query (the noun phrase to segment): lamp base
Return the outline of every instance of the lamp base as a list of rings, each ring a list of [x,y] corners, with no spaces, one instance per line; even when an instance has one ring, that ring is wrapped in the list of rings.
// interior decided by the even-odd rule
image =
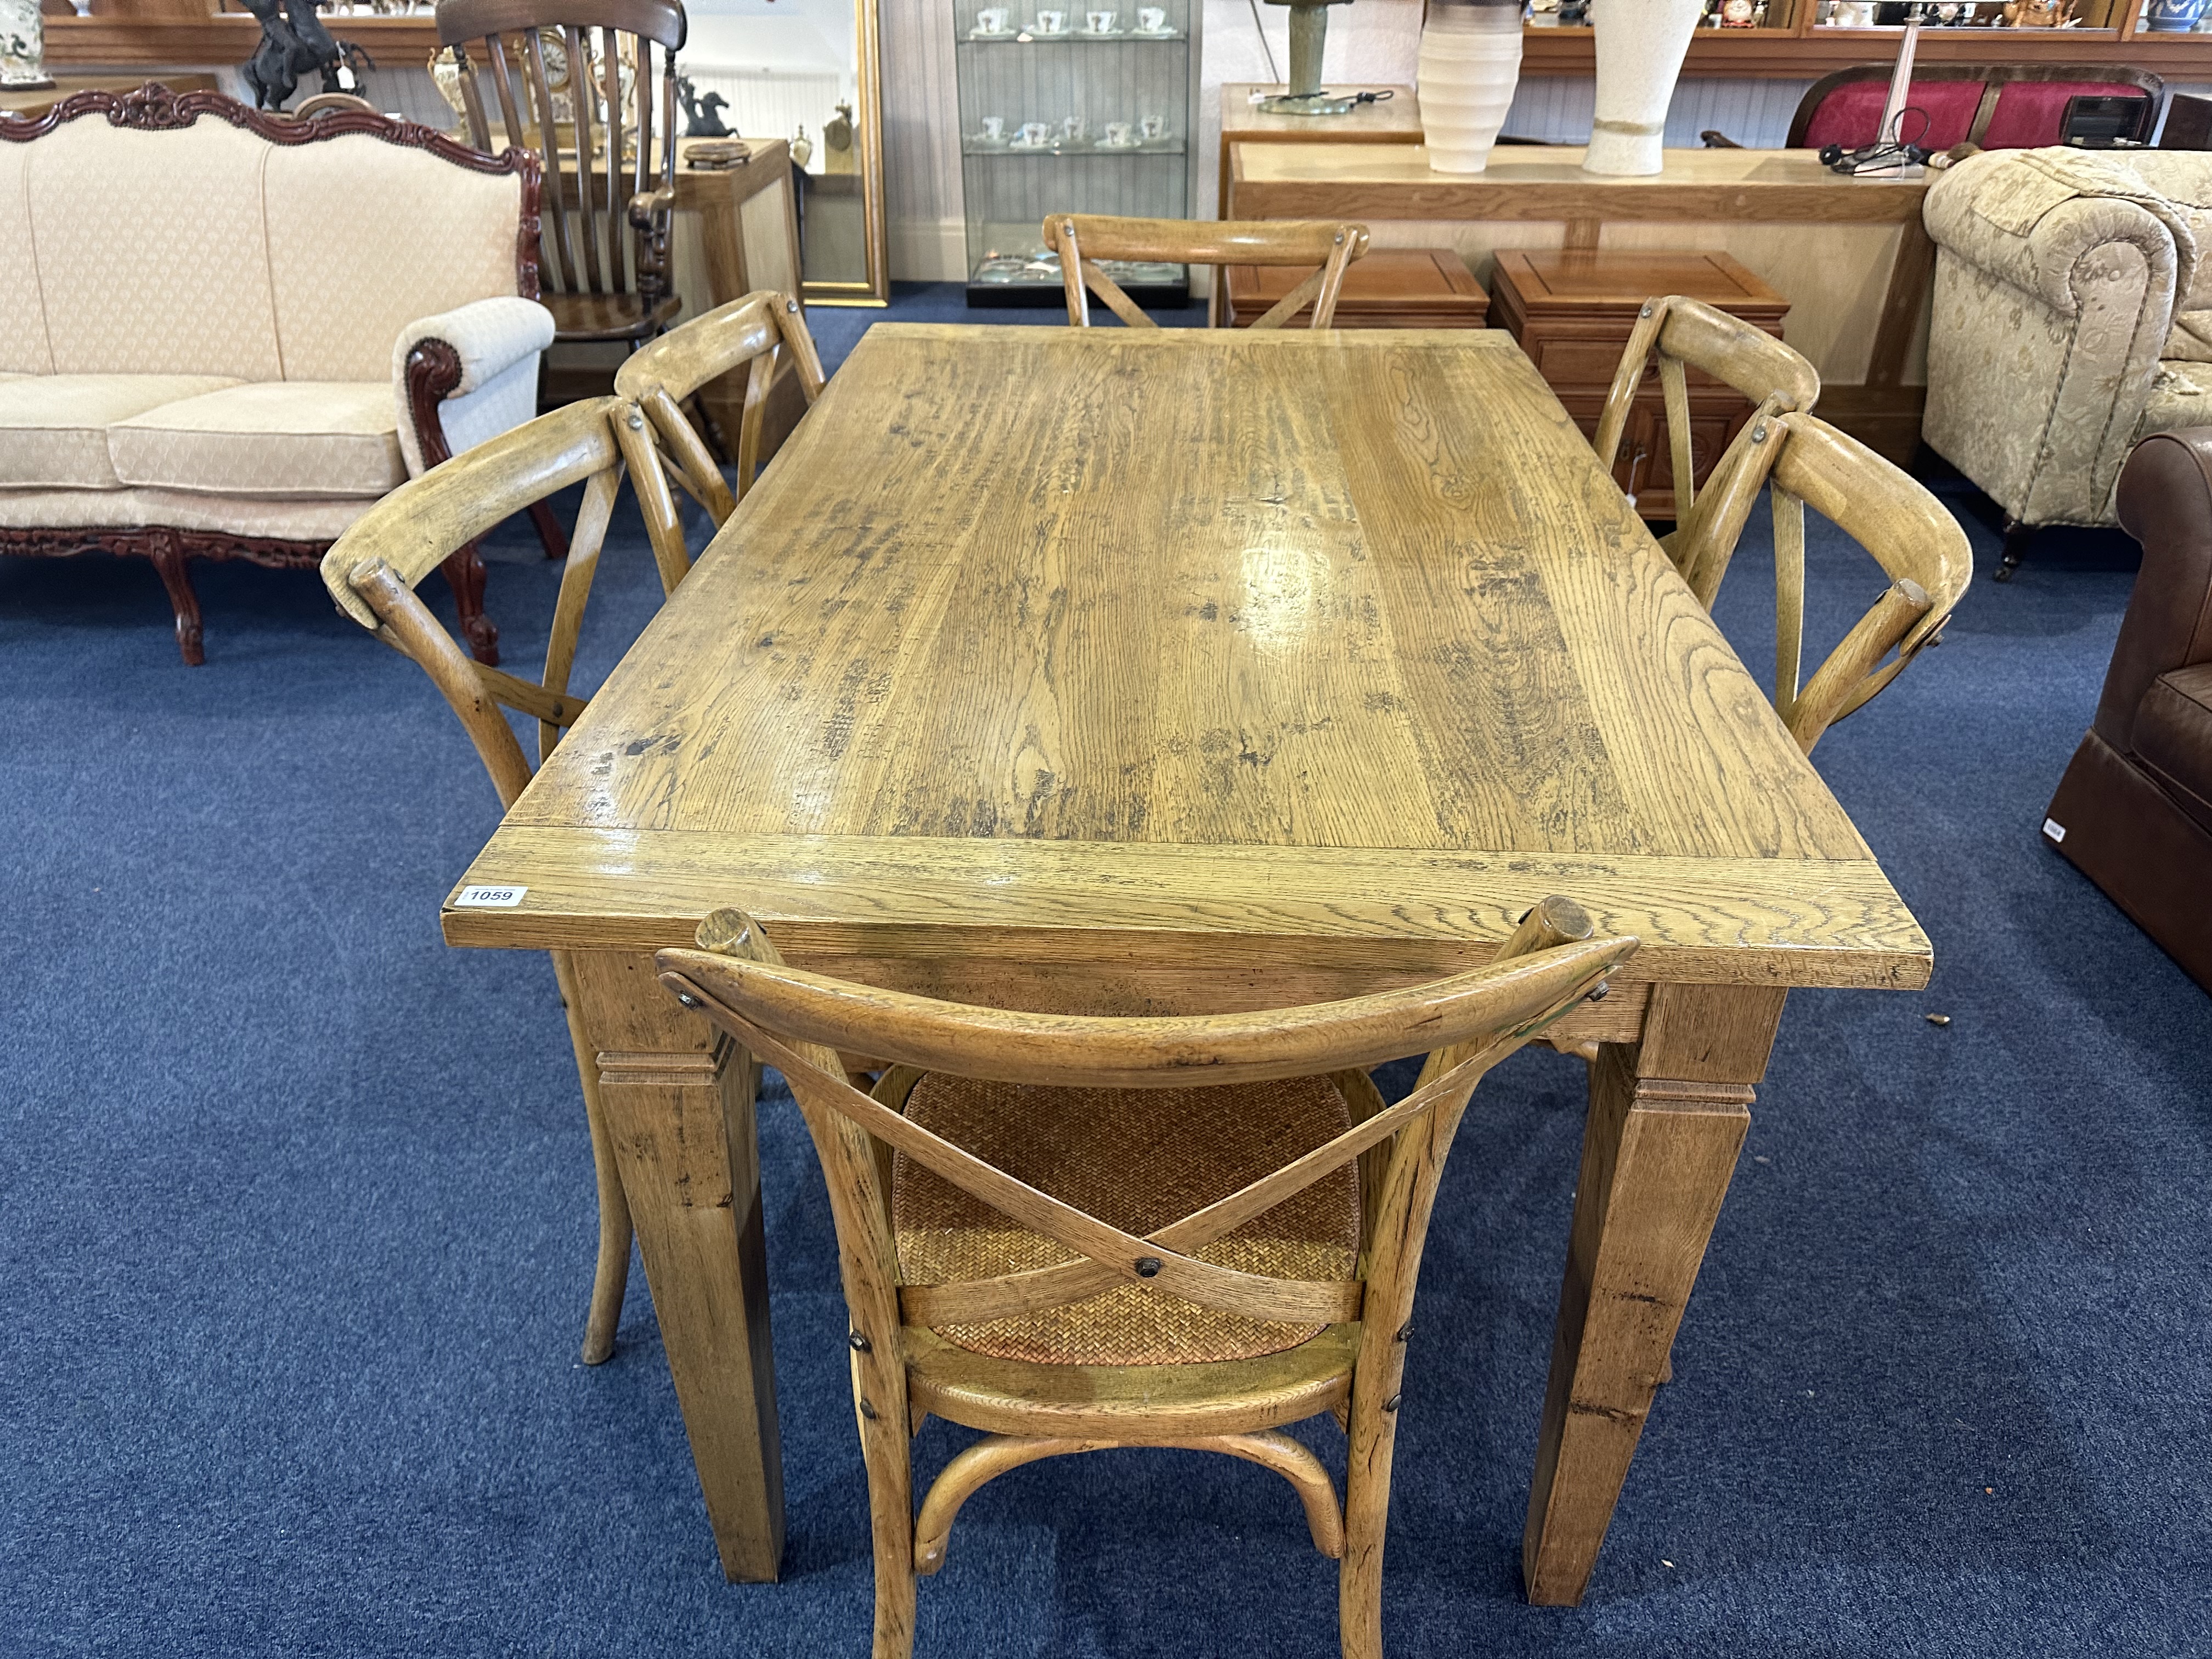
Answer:
[[[1256,107],[1264,113],[1299,116],[1334,116],[1347,114],[1358,106],[1358,100],[1354,96],[1316,91],[1312,93],[1274,95],[1261,100]]]

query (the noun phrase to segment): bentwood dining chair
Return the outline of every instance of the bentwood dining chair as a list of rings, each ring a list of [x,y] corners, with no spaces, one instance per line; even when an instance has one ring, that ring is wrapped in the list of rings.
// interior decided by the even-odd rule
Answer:
[[[938,1571],[960,1504],[987,1480],[1031,1461],[1115,1446],[1176,1447],[1223,1452],[1276,1471],[1297,1490],[1315,1546],[1340,1562],[1340,1635],[1346,1659],[1380,1659],[1380,1573],[1412,1302],[1431,1210],[1451,1139],[1480,1075],[1601,986],[1638,941],[1596,938],[1577,906],[1551,897],[1530,912],[1487,967],[1427,984],[1326,1005],[1213,1017],[1123,1018],[1033,1014],[938,1001],[788,968],[760,925],[733,908],[709,915],[693,949],[658,953],[662,982],[789,1082],[824,1170],[848,1300],[853,1386],[871,1502],[876,1573],[874,1659],[904,1659],[912,1651],[917,1576]],[[908,1442],[931,1413],[985,1434],[947,1464],[915,1513]],[[1344,1504],[1319,1460],[1281,1426],[1332,1411],[1351,1438]],[[1386,1106],[1364,1068],[1425,1049],[1428,1058],[1412,1094]],[[887,1067],[871,1092],[857,1087],[840,1051],[881,1055]]]
[[[541,763],[586,704],[567,689],[583,613],[623,469],[610,421],[617,400],[605,398],[568,405],[480,445],[400,486],[348,528],[324,556],[320,568],[325,586],[343,612],[421,665],[458,715],[487,769],[503,807],[512,807],[534,772],[501,707],[537,719]],[[556,491],[580,482],[586,487],[560,584],[544,673],[537,683],[474,662],[428,610],[414,589],[450,552]],[[599,1221],[599,1255],[581,1357],[596,1364],[611,1355],[624,1294],[632,1228],[599,1098],[596,1054],[578,1023],[578,998],[567,952],[550,952],[581,1083],[597,1176]]]
[[[556,343],[635,343],[655,335],[679,309],[667,267],[677,147],[675,56],[686,37],[685,13],[678,0],[437,0],[435,20],[441,46],[453,48],[460,63],[459,87],[472,145],[489,152],[495,143],[477,71],[487,70],[507,146],[536,150],[545,161],[539,240],[540,300],[555,315]]]
[[[1807,413],[1761,411],[1745,428],[1741,462],[1707,487],[1671,539],[1677,564],[1700,603],[1711,608],[1762,484],[1771,490],[1774,519],[1777,607],[1776,708],[1802,750],[1808,754],[1828,727],[1873,699],[1939,634],[1970,583],[1970,544],[1954,518],[1923,485],[1857,440]],[[1805,508],[1809,505],[1858,543],[1893,580],[1801,689],[1805,587]]]
[[[1160,220],[1074,214],[1053,214],[1043,221],[1044,244],[1059,256],[1070,325],[1091,326],[1090,295],[1093,293],[1129,327],[1157,327],[1100,263],[1122,261],[1184,264],[1311,267],[1313,272],[1250,325],[1256,330],[1282,328],[1310,304],[1312,328],[1331,328],[1346,267],[1367,253],[1370,232],[1362,223]]]
[[[805,403],[811,407],[825,384],[820,360],[797,299],[785,294],[760,289],[686,322],[635,352],[616,373],[616,434],[626,459],[666,592],[672,592],[691,563],[671,481],[704,509],[718,531],[748,491],[757,474],[765,403],[783,360],[794,363]],[[748,370],[741,424],[735,448],[736,489],[732,492],[705,439],[685,414],[682,405],[706,384],[743,366]]]
[[[1701,301],[1677,295],[1650,299],[1641,307],[1601,411],[1593,445],[1601,466],[1612,471],[1650,360],[1656,356],[1663,401],[1677,522],[1692,508],[1697,494],[1687,375],[1693,369],[1729,386],[1754,404],[1754,416],[1812,409],[1820,394],[1820,382],[1811,363],[1785,343],[1753,325]],[[1705,487],[1711,489],[1740,458],[1747,422],[1714,465]]]

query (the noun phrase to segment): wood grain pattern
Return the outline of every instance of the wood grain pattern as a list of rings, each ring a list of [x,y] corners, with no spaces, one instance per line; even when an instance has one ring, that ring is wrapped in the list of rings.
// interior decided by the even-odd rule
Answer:
[[[1663,173],[1642,178],[1600,177],[1582,172],[1583,149],[1568,146],[1500,148],[1480,174],[1454,175],[1431,170],[1425,146],[1374,143],[1342,145],[1244,143],[1232,146],[1230,165],[1233,211],[1248,218],[1325,218],[1342,214],[1353,198],[1363,216],[1378,219],[1657,221],[1849,223],[1899,223],[1917,218],[1927,180],[1852,179],[1829,172],[1809,150],[1668,149]]]
[[[596,1054],[599,1090],[653,1304],[722,1568],[731,1581],[772,1582],[778,1575],[785,1525],[755,1109],[760,1066],[659,991],[650,957],[590,951],[568,957],[584,1036]]]
[[[1121,334],[990,339],[985,331],[890,325],[872,331],[769,476],[608,685],[615,701],[583,723],[514,821],[746,834],[1032,838],[1100,842],[1863,859],[1864,848],[1815,775],[1792,759],[1757,687],[1622,504],[1547,388],[1510,342],[1475,331],[1281,340],[1243,334],[1161,343]],[[1762,780],[1756,793],[1684,787],[1721,770]]]
[[[1607,1044],[1591,1069],[1590,1103],[1523,1544],[1524,1582],[1532,1603],[1572,1606],[1581,1601],[1659,1382],[1749,1123],[1750,1082],[1763,1073],[1781,1001],[1772,992],[1714,991],[1693,1013],[1722,1016],[1718,1027],[1692,1038],[1680,1030],[1650,1060],[1668,1064],[1686,1039],[1701,1081],[1652,1077],[1638,1048]]]

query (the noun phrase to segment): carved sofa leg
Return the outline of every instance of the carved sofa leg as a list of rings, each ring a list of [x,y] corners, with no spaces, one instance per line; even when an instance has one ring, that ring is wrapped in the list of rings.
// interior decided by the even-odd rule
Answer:
[[[163,583],[174,610],[176,635],[184,663],[193,666],[204,665],[202,617],[186,565],[185,550],[181,539],[169,532],[155,529],[145,539],[144,549]]]
[[[483,600],[487,574],[476,541],[470,541],[443,562],[441,568],[454,595],[460,629],[476,659],[490,667],[498,665],[497,629],[483,613]]]
[[[425,468],[435,466],[451,457],[440,414],[440,404],[459,384],[464,372],[459,351],[447,341],[431,338],[419,341],[409,353],[404,368],[409,408]],[[455,596],[461,628],[475,659],[489,666],[498,666],[497,629],[483,611],[486,575],[476,542],[471,542],[449,556],[441,566]]]

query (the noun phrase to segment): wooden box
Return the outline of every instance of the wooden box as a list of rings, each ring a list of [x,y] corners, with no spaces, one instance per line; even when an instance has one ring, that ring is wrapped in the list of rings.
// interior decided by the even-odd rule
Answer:
[[[1487,325],[1488,296],[1456,253],[1449,249],[1375,250],[1347,268],[1334,322],[1341,328],[1480,328]],[[1227,281],[1231,325],[1249,326],[1310,275],[1311,270],[1275,266],[1251,267],[1229,267]]]
[[[1585,434],[1593,434],[1638,310],[1648,298],[1672,294],[1696,298],[1780,337],[1789,301],[1729,255],[1717,252],[1655,250],[1500,251],[1493,282],[1497,323],[1511,332]],[[1672,520],[1676,512],[1662,398],[1655,365],[1648,365],[1623,437],[1613,476],[1645,519]],[[1702,480],[1749,413],[1750,404],[1732,389],[1692,370],[1688,377],[1693,459],[1698,480]]]

